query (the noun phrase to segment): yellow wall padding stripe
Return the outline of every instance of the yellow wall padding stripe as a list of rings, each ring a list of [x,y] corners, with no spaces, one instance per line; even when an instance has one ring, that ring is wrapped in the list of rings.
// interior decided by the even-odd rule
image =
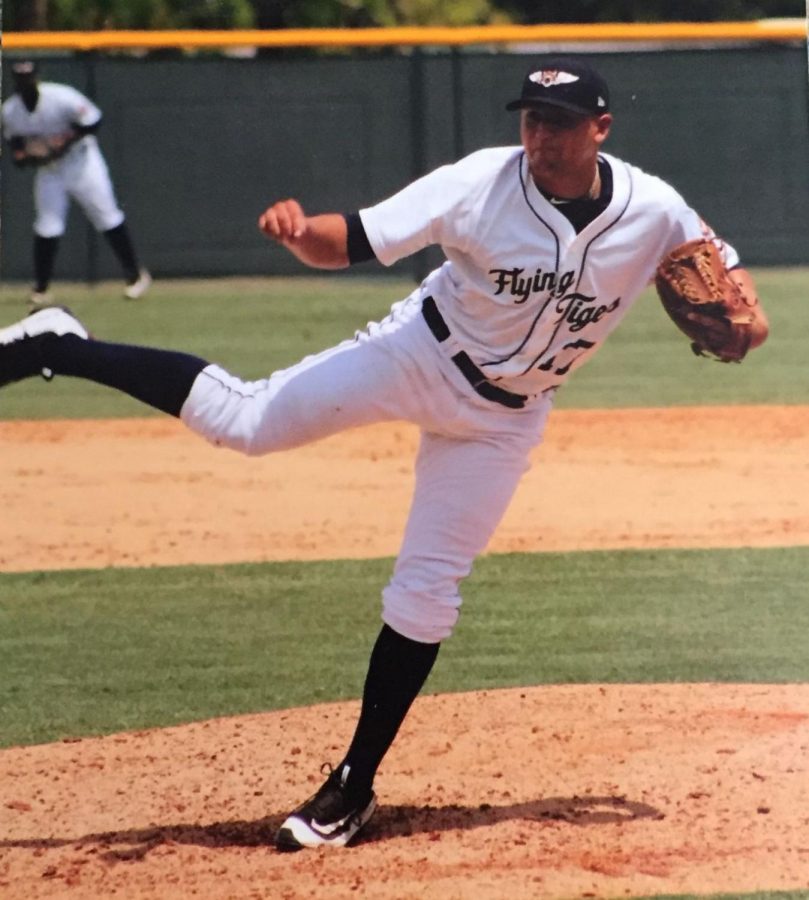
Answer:
[[[1,38],[6,50],[34,50],[65,49],[78,50],[176,48],[277,47],[327,46],[331,47],[499,44],[503,43],[616,42],[651,42],[804,41],[807,37],[806,19],[772,19],[750,22],[672,23],[615,23],[518,26],[502,25],[464,27],[406,27],[350,29],[226,30],[164,31],[32,32],[5,32]]]

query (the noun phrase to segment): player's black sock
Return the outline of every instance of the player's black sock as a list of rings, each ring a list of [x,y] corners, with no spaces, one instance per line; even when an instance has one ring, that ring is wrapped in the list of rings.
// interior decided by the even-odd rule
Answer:
[[[198,357],[180,352],[84,339],[72,334],[63,336],[47,335],[42,338],[41,364],[57,374],[84,378],[120,390],[149,405],[177,417],[197,376],[209,363]]]
[[[350,769],[346,788],[362,797],[370,791],[377,768],[391,745],[411,705],[423,686],[438,655],[440,644],[425,644],[406,638],[384,624],[373,649],[365,684],[360,717],[350,747],[341,765],[347,764]]]
[[[33,255],[35,282],[34,289],[38,292],[43,293],[47,290],[52,278],[55,260],[59,245],[60,239],[56,237],[45,238],[35,234],[33,248]]]
[[[133,283],[139,276],[139,265],[133,243],[125,221],[118,226],[103,233],[123,268],[127,283]]]

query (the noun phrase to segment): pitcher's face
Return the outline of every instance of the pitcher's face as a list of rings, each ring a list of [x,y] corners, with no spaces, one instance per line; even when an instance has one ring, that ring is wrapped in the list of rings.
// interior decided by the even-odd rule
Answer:
[[[612,120],[611,114],[591,116],[575,113],[556,106],[543,104],[521,110],[520,130],[521,141],[526,153],[532,175],[539,185],[549,179],[570,176],[593,167],[601,146],[608,136]]]

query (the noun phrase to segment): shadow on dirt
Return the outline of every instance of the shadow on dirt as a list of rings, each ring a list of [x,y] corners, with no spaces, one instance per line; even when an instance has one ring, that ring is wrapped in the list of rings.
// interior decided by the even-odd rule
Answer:
[[[643,819],[659,820],[665,817],[656,807],[620,796],[574,796],[546,798],[528,802],[498,806],[487,804],[472,806],[381,806],[358,840],[357,845],[377,843],[393,838],[420,834],[491,827],[501,822],[512,820],[565,823],[575,826],[596,826]],[[206,825],[179,824],[93,834],[77,838],[37,838],[0,840],[0,849],[30,849],[34,851],[68,847],[78,850],[94,849],[101,859],[108,861],[135,861],[143,859],[156,847],[171,845],[192,845],[208,847],[249,847],[272,846],[274,835],[286,815],[279,814],[252,821],[231,821]]]
[[[516,820],[539,822],[561,822],[577,826],[597,826],[642,819],[661,820],[665,815],[653,806],[621,796],[574,796],[568,797],[554,797],[521,803],[499,806],[484,804],[477,806],[382,806],[364,831],[360,843],[370,843],[400,836],[455,830],[466,830],[493,826],[503,821]]]

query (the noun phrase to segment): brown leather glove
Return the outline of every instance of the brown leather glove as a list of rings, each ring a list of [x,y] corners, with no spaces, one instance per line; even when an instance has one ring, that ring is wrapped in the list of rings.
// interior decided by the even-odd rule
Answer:
[[[723,362],[740,362],[750,348],[754,318],[751,302],[731,278],[714,240],[696,239],[678,246],[663,259],[656,270],[655,285],[664,308],[676,325],[692,342],[692,350],[698,355],[704,355]]]

